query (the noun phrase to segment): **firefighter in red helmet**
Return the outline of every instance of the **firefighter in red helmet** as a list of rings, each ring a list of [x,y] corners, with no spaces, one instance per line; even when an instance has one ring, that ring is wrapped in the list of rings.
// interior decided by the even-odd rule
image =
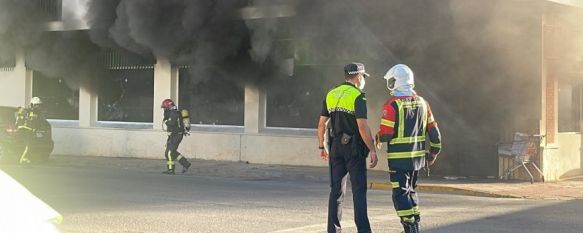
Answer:
[[[182,172],[183,174],[190,168],[191,164],[186,158],[177,151],[180,144],[184,136],[189,134],[190,126],[190,122],[187,109],[180,111],[172,99],[165,99],[160,106],[164,109],[164,116],[163,120],[168,136],[166,146],[165,155],[167,162],[167,170],[162,173],[166,174],[175,175],[175,160],[183,167]]]

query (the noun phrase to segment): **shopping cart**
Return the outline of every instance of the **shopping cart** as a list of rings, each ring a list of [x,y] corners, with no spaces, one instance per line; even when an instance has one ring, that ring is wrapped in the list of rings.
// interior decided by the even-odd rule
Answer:
[[[544,183],[544,176],[542,172],[538,167],[532,160],[535,155],[540,151],[539,148],[540,142],[544,135],[534,135],[516,132],[514,135],[513,140],[511,144],[499,144],[498,150],[499,156],[511,157],[513,160],[513,164],[507,169],[502,173],[501,179],[507,179],[516,170],[521,167],[526,171],[530,178],[531,183],[534,183],[534,177],[526,165],[530,164],[534,167],[539,174]]]

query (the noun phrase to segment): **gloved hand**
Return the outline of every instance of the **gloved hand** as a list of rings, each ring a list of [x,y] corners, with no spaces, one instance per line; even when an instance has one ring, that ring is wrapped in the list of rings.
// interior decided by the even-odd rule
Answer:
[[[426,159],[427,166],[430,166],[434,164],[432,163],[434,163],[437,156],[427,151],[425,155],[425,159]]]

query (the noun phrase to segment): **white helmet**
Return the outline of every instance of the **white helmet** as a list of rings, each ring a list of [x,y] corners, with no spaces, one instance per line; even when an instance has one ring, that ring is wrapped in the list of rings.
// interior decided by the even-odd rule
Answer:
[[[388,71],[383,78],[387,80],[387,88],[391,91],[405,87],[408,87],[413,88],[414,86],[414,75],[412,70],[407,66],[403,64],[398,64],[389,69]],[[394,79],[394,85],[390,85],[391,79]]]
[[[41,104],[42,104],[42,102],[40,98],[38,97],[33,97],[30,102],[30,105],[33,106],[37,106]]]

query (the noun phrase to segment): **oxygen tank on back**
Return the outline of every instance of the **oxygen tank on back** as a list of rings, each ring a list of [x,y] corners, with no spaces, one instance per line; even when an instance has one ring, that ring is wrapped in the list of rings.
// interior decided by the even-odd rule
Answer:
[[[182,109],[180,112],[182,117],[184,128],[185,126],[186,131],[190,131],[190,127],[191,123],[189,113],[190,112],[186,109]]]

